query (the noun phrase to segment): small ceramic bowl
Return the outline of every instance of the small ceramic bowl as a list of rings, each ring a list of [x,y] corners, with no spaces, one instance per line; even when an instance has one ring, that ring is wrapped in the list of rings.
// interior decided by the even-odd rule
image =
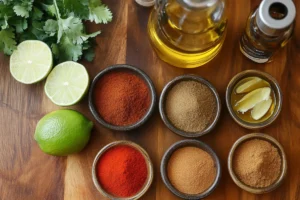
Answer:
[[[250,192],[251,193],[258,194],[267,193],[272,191],[279,187],[286,175],[287,171],[287,162],[285,153],[283,148],[277,140],[270,136],[265,134],[259,133],[251,133],[253,134],[248,134],[238,139],[233,145],[230,151],[228,158],[228,169],[231,177],[235,184],[246,191]],[[247,141],[251,140],[254,139],[259,139],[264,140],[270,142],[273,146],[277,148],[279,153],[281,157],[282,163],[281,173],[277,181],[275,182],[271,185],[267,187],[263,188],[255,188],[247,185],[242,182],[235,173],[233,167],[233,160],[235,152],[239,145]]]
[[[193,199],[201,199],[206,197],[213,192],[219,183],[219,182],[221,178],[221,168],[219,159],[215,152],[209,146],[204,143],[200,141],[194,140],[183,140],[174,144],[167,150],[162,159],[160,168],[161,172],[161,176],[163,181],[166,186],[172,193],[181,198],[186,199],[192,200]],[[196,195],[186,194],[179,191],[172,185],[168,177],[167,172],[167,168],[169,160],[173,153],[178,149],[185,147],[196,147],[201,149],[205,151],[211,155],[215,163],[215,166],[217,171],[215,180],[211,186],[204,192]]]
[[[167,83],[162,92],[160,97],[159,104],[159,111],[162,119],[164,123],[169,129],[175,133],[184,137],[187,137],[192,138],[199,137],[208,133],[215,127],[219,119],[221,112],[221,101],[219,97],[218,93],[215,87],[209,82],[203,78],[195,75],[183,75],[178,77],[177,77],[168,83]],[[211,90],[215,97],[217,107],[216,114],[216,115],[213,121],[207,128],[202,131],[193,133],[184,131],[179,129],[174,126],[168,118],[165,109],[165,103],[168,93],[172,88],[173,86],[182,81],[196,81],[201,83],[205,85]]]
[[[153,165],[149,156],[147,152],[140,146],[132,142],[123,140],[124,141],[119,141],[113,142],[107,145],[100,150],[96,156],[93,163],[92,170],[92,178],[95,186],[100,193],[107,198],[115,200],[135,200],[141,198],[147,191],[151,185],[153,180]],[[99,183],[96,172],[96,170],[99,158],[108,150],[113,147],[117,146],[119,145],[127,145],[137,150],[142,154],[145,159],[147,165],[148,171],[148,177],[143,187],[138,193],[131,197],[122,198],[113,196],[113,195],[106,192]]]
[[[231,116],[234,120],[237,123],[241,126],[248,129],[254,129],[252,130],[263,128],[268,126],[274,122],[276,120],[280,113],[282,106],[282,93],[279,84],[276,80],[275,78],[268,74],[267,73],[256,70],[247,70],[238,74],[232,78],[227,87],[226,94],[226,104],[228,109]],[[273,90],[275,94],[276,102],[275,108],[273,114],[266,120],[261,122],[255,123],[246,122],[239,117],[237,115],[234,111],[231,104],[231,95],[237,83],[243,79],[248,77],[252,77],[254,76],[259,77],[268,82]]]
[[[129,131],[137,128],[143,125],[151,116],[154,110],[156,102],[156,94],[154,85],[152,81],[148,75],[146,73],[139,69],[135,67],[128,65],[113,65],[103,70],[99,73],[97,74],[92,83],[89,92],[89,107],[91,112],[98,123],[109,129],[119,131]],[[137,75],[143,79],[148,86],[151,97],[151,101],[150,106],[147,112],[144,116],[144,117],[134,124],[133,124],[126,126],[119,126],[113,125],[105,121],[99,114],[94,104],[93,95],[94,89],[97,83],[104,75],[115,71],[126,71]]]

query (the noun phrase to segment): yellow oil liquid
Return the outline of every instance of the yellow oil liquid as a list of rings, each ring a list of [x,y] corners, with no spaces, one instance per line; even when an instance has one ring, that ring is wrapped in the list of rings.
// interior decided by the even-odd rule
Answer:
[[[271,88],[271,96],[272,102],[271,106],[268,111],[262,118],[258,120],[254,120],[251,115],[251,113],[252,109],[251,109],[244,113],[239,112],[235,109],[234,109],[237,102],[241,100],[247,93],[241,94],[237,94],[236,91],[237,88],[248,80],[244,79],[239,82],[236,85],[231,95],[231,104],[234,111],[237,116],[244,121],[251,123],[259,123],[265,121],[270,118],[273,114],[276,106],[276,97],[274,91],[270,85],[267,81],[263,81],[259,86],[258,84],[258,88],[269,87]]]
[[[153,10],[150,16],[148,24],[148,33],[152,46],[160,58],[166,62],[174,66],[184,68],[193,68],[201,66],[213,59],[220,51],[224,41],[226,33],[227,21],[224,13],[216,23],[212,18],[214,8],[212,8],[205,10],[189,12],[184,8],[175,0],[169,0],[167,4],[163,5],[161,15],[157,14],[157,10]]]

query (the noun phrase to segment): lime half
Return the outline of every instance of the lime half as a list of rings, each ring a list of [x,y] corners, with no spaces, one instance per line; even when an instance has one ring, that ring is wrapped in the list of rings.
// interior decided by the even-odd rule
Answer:
[[[10,71],[13,77],[18,81],[25,84],[32,84],[38,82],[47,77],[47,76],[51,70],[53,62],[52,53],[48,45],[40,41],[34,40],[29,40],[23,42],[18,45],[17,50],[14,51],[10,58]]]
[[[48,77],[46,81],[45,88],[45,92],[52,102],[60,106],[68,106],[73,105],[80,101],[87,91],[89,83],[89,77],[85,67],[78,63],[72,61],[68,61],[60,64],[55,67],[51,72]]]

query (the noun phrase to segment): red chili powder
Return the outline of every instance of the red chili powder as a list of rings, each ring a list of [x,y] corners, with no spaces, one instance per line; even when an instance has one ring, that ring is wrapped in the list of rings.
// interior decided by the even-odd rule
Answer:
[[[99,159],[97,167],[97,171],[98,181],[105,191],[117,197],[128,197],[132,196],[136,194],[141,190],[144,185],[146,181],[148,176],[148,172],[146,162],[142,154],[137,150],[129,146],[123,145],[113,147],[105,152]]]
[[[112,72],[105,75],[100,79],[96,85],[94,92],[94,102],[97,110],[100,116],[107,122],[113,125],[122,126],[130,125],[135,123],[142,119],[148,110],[150,106],[150,98],[151,96],[150,91],[145,81],[138,76],[134,74],[129,72],[120,71],[118,72]]]

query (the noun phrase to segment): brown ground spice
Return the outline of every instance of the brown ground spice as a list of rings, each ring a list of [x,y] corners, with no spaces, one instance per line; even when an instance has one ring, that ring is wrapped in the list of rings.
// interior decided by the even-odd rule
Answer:
[[[210,125],[213,121],[216,115],[217,107],[216,100],[214,95],[212,91],[205,85],[199,82],[195,81],[182,81],[175,85],[169,92],[167,96],[166,103],[166,112],[167,116],[173,125],[179,129],[184,131],[191,132],[197,132],[202,131]]]
[[[282,161],[280,156],[276,147],[274,147],[271,143],[264,140],[256,139],[252,139],[254,140],[247,141],[239,146],[236,151],[234,157],[233,164],[233,168],[235,172],[241,181],[250,186],[259,188],[263,187],[267,187],[274,183],[279,177],[281,172],[281,165]]]
[[[213,183],[216,177],[216,170],[213,158],[206,152],[199,148],[195,147],[184,147],[175,151],[172,155],[168,163],[167,170],[168,177],[172,185],[182,193],[191,194],[198,194],[202,193],[208,189]]]

